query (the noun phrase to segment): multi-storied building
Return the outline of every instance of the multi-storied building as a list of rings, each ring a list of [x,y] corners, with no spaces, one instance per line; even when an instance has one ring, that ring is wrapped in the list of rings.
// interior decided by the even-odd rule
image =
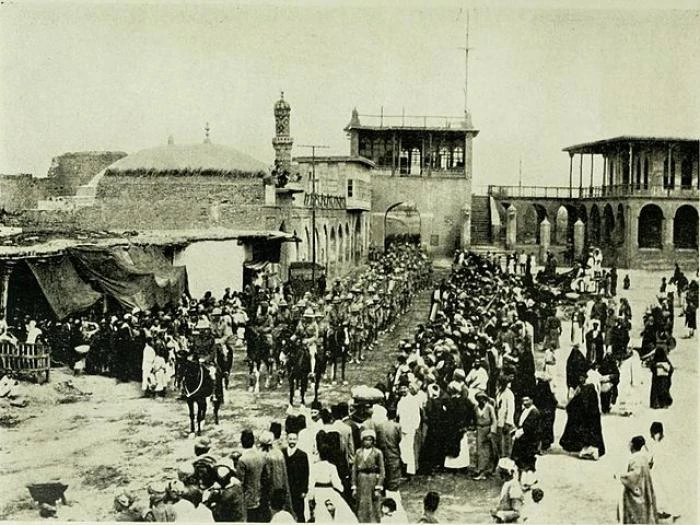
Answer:
[[[419,218],[412,222],[424,245],[431,251],[441,255],[450,255],[455,248],[470,245],[472,160],[472,142],[478,133],[467,114],[463,117],[361,115],[354,109],[350,122],[345,129],[350,138],[350,156],[370,159],[374,165],[372,172],[372,240],[380,245],[390,232],[392,211],[402,209]],[[410,232],[411,221],[405,218],[404,222]],[[391,233],[400,232],[401,228],[394,228]]]
[[[490,219],[490,237],[482,236],[479,240],[511,249],[549,249],[562,252],[569,258],[592,246],[601,247],[606,263],[631,268],[645,268],[668,267],[677,262],[688,267],[698,267],[698,208],[700,193],[700,182],[698,162],[700,140],[679,138],[623,136],[565,147],[570,159],[568,186],[557,187],[509,186],[490,186],[488,202],[482,197],[478,205]]]

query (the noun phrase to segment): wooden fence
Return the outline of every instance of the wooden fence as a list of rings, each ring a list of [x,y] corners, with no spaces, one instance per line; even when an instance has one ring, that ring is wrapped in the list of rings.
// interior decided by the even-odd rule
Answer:
[[[33,376],[36,380],[40,380],[43,375],[48,383],[50,371],[50,358],[48,346],[40,342],[35,344],[21,343],[13,343],[9,341],[4,341],[0,343],[0,372],[4,374],[10,372],[20,376]]]

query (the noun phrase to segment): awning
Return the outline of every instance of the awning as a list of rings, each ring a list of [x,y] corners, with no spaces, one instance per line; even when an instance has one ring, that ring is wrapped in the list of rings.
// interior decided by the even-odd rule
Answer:
[[[90,307],[101,298],[101,294],[96,291],[81,279],[71,261],[66,255],[41,261],[33,259],[27,260],[27,265],[35,277],[43,293],[56,316],[61,320],[76,312],[82,311]]]
[[[101,248],[85,247],[71,249],[69,252],[79,271],[94,287],[115,298],[120,304],[129,309],[137,308],[147,310],[155,306],[163,306],[176,303],[180,297],[186,290],[186,270],[182,267],[173,267],[158,250],[163,250],[154,246],[145,248],[133,245],[128,248],[124,247]]]
[[[264,270],[271,264],[267,261],[259,261],[257,262],[249,261],[244,263],[244,267],[251,270],[259,272]]]

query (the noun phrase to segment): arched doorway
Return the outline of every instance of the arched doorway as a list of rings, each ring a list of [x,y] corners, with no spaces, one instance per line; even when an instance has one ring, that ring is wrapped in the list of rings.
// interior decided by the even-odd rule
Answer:
[[[555,235],[554,244],[559,245],[566,245],[567,243],[568,221],[569,223],[568,211],[566,207],[562,205],[559,208],[556,213],[555,224]]]
[[[612,244],[613,240],[613,234],[615,227],[615,221],[613,209],[610,204],[606,204],[604,208],[602,226],[602,245],[608,245]]]
[[[309,262],[312,258],[312,254],[311,250],[312,248],[311,244],[311,240],[308,227],[305,227],[306,259]]]
[[[541,205],[537,204],[533,204],[525,209],[520,223],[516,225],[519,231],[519,233],[517,241],[524,244],[538,244],[539,240],[540,224],[546,216],[546,209]]]
[[[345,261],[349,263],[352,261],[353,244],[354,240],[350,234],[350,229],[348,224],[346,221],[345,228],[345,236],[346,242],[345,257]]]
[[[589,235],[588,226],[588,219],[586,207],[582,205],[577,209],[578,217],[584,225],[584,247],[589,247],[589,242],[588,233]]]
[[[681,178],[680,182],[681,186],[681,189],[688,189],[692,188],[692,161],[688,156],[682,160],[681,165]]]
[[[615,231],[617,236],[614,239],[617,245],[624,245],[625,241],[625,227],[626,223],[624,209],[623,205],[619,204],[617,208],[616,223]]]
[[[394,242],[408,242],[416,244],[420,244],[421,240],[421,218],[420,213],[415,203],[409,201],[396,203],[391,206],[386,210],[384,218],[384,241],[385,249]]]
[[[655,248],[660,249],[662,246],[663,233],[662,228],[664,219],[662,210],[659,206],[652,204],[648,204],[640,210],[638,222],[638,244],[640,248]]]
[[[601,220],[599,212],[598,206],[594,204],[591,209],[590,219],[588,224],[589,230],[589,240],[592,245],[598,246],[600,242],[601,224]]]
[[[325,224],[323,227],[323,241],[321,244],[318,239],[318,231],[317,234],[317,239],[316,244],[317,248],[317,252],[320,253],[320,257],[317,256],[317,261],[319,261],[323,264],[327,266],[329,261],[328,262],[329,254],[329,239],[327,227]]]
[[[684,249],[698,249],[698,233],[699,219],[697,209],[690,205],[683,205],[677,209],[674,217],[673,232],[673,241],[674,247]]]

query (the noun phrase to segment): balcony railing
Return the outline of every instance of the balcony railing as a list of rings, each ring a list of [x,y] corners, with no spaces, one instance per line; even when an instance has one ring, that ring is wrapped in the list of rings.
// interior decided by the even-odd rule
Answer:
[[[375,127],[380,128],[420,128],[429,129],[441,128],[447,130],[463,130],[470,129],[471,125],[465,120],[464,116],[459,117],[455,116],[401,115],[381,115],[359,114],[361,126]]]
[[[577,187],[535,186],[504,186],[488,185],[488,195],[499,198],[545,198],[568,199],[612,197],[641,197],[664,198],[699,198],[700,190],[690,187],[665,187],[661,185],[629,185],[622,185],[586,187],[581,188]]]

